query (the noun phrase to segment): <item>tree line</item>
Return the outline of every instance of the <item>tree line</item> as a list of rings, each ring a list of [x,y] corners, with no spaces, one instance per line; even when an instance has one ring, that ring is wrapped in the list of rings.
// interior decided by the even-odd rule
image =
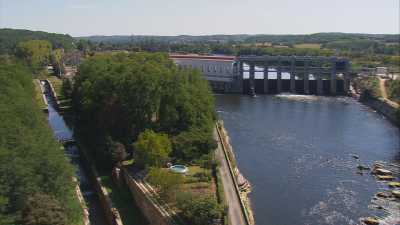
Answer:
[[[178,160],[192,160],[210,152],[215,146],[212,136],[213,123],[215,118],[213,98],[207,81],[203,79],[200,73],[194,70],[179,70],[166,54],[156,53],[142,53],[122,54],[100,54],[87,59],[80,67],[73,86],[72,97],[73,107],[77,120],[77,126],[81,128],[83,136],[92,143],[96,143],[95,154],[99,161],[104,162],[110,166],[110,152],[106,149],[110,142],[120,142],[126,147],[129,153],[133,153],[133,144],[141,133],[150,130],[159,133],[166,134],[172,146],[170,155]],[[149,164],[150,160],[144,160],[143,164]]]
[[[71,180],[76,173],[64,154],[60,144],[55,140],[44,116],[34,100],[35,92],[30,71],[22,64],[6,58],[0,58],[0,65],[0,185],[0,224],[47,225],[69,225],[81,224],[82,218],[82,210],[76,197],[75,190],[75,183]]]

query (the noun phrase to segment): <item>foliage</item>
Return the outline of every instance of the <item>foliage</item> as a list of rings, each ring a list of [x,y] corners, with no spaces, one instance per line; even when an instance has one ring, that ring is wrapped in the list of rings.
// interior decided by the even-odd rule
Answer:
[[[218,202],[214,198],[208,197],[196,197],[191,194],[187,193],[182,193],[184,194],[179,195],[177,199],[178,199],[178,204],[182,212],[183,217],[189,222],[193,225],[210,225],[214,224],[214,221],[221,219],[224,210]]]
[[[140,134],[137,140],[134,144],[134,146],[137,155],[136,160],[137,163],[142,166],[155,167],[160,167],[165,164],[171,151],[171,143],[166,134],[158,134],[151,130],[146,130]]]
[[[63,64],[62,59],[64,53],[63,49],[56,49],[52,51],[50,55],[50,59],[49,61],[52,66],[53,66],[54,72],[57,75],[64,73],[65,69]]]
[[[381,95],[379,83],[379,81],[377,77],[359,77],[353,81],[353,84],[356,90],[358,90],[361,94],[364,99],[364,97],[367,98],[371,97],[374,98],[379,98]]]
[[[215,149],[217,147],[217,143],[213,138],[211,131],[203,131],[199,129],[191,129],[191,130],[183,132],[176,136],[173,140],[173,147],[174,155],[178,158],[190,161],[200,158],[203,155],[209,154],[211,150]]]
[[[43,40],[29,40],[31,41],[21,42],[19,43],[16,48],[16,56],[22,59],[30,66],[33,71],[37,71],[42,67],[48,63],[50,56],[52,47],[50,42]]]
[[[121,142],[126,146],[131,146],[132,142],[136,140],[140,133],[148,129],[167,134],[172,137],[188,131],[191,135],[186,135],[185,143],[191,144],[190,148],[194,150],[199,149],[198,155],[211,151],[206,147],[212,147],[211,142],[214,117],[214,103],[208,83],[204,80],[199,72],[192,70],[179,70],[167,55],[158,53],[141,53],[127,54],[121,53],[119,54],[98,54],[85,60],[80,66],[74,84],[72,96],[73,107],[81,132],[86,140],[92,144],[98,161],[109,160],[104,152],[105,137],[109,136],[114,140]],[[151,163],[158,163],[151,158]]]
[[[26,203],[22,213],[22,220],[24,225],[68,225],[68,221],[67,216],[64,211],[59,201],[58,201],[53,197],[43,194],[36,193],[31,197],[29,197]]]
[[[51,43],[51,44],[55,49],[62,48],[68,51],[74,49],[74,43],[73,45],[74,40],[71,36],[62,34],[49,33],[45,32],[14,29],[0,29],[0,55],[5,54],[13,54],[18,43],[27,41],[32,40],[45,40]]]
[[[72,97],[72,93],[73,87],[71,79],[66,78],[62,80],[61,93],[65,98],[70,98]]]
[[[183,177],[179,174],[173,173],[165,169],[157,168],[151,168],[148,173],[146,177],[146,180],[151,184],[159,189],[159,193],[162,198],[167,199],[173,199],[178,191],[180,186],[183,182]]]
[[[31,74],[21,65],[10,63],[0,64],[0,179],[0,219],[15,221],[21,219],[21,211],[25,205],[28,197],[36,193],[45,193],[58,201],[63,203],[62,206],[64,212],[67,216],[69,224],[75,224],[82,219],[80,206],[75,196],[74,184],[71,179],[74,174],[73,167],[70,165],[63,152],[59,150],[60,146],[54,138],[46,120],[36,104],[34,99],[35,93]]]
[[[400,103],[400,80],[389,80],[388,83],[388,97],[394,101]]]

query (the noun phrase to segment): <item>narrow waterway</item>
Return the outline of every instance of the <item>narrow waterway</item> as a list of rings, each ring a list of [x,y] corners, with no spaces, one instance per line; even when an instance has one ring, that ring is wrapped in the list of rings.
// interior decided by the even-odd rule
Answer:
[[[89,210],[89,219],[91,225],[108,225],[102,211],[97,194],[92,186],[84,169],[80,158],[80,154],[78,148],[74,145],[70,145],[65,147],[65,152],[70,158],[71,162],[76,168],[77,176],[79,180],[79,185]],[[47,83],[41,82],[42,85],[45,91],[45,95],[48,102],[48,120],[51,127],[55,136],[59,140],[68,140],[73,138],[73,132],[66,124],[62,116],[58,112],[55,108],[56,104],[53,98],[49,93],[50,88]]]
[[[379,114],[350,98],[336,97],[291,96],[287,95],[275,96],[259,96],[255,98],[237,95],[216,95],[216,107],[220,118],[224,120],[224,124],[230,136],[240,170],[251,183],[253,188],[250,198],[255,216],[256,225],[321,225],[325,224],[336,225],[360,224],[359,217],[376,216],[387,218],[381,224],[397,224],[400,220],[400,200],[374,200],[374,195],[379,191],[389,191],[387,182],[380,182],[367,171],[361,173],[356,167],[361,164],[370,166],[378,160],[395,171],[396,180],[399,180],[399,175],[400,145],[399,130]],[[379,209],[378,205],[386,209]]]

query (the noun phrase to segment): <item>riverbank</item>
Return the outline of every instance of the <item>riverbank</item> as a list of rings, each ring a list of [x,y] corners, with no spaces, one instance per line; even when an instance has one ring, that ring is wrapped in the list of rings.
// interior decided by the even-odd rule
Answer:
[[[365,172],[362,176],[357,168],[359,164],[369,166],[380,160],[386,164],[398,163],[399,147],[399,131],[386,119],[351,98],[341,97],[290,98],[261,95],[256,98],[238,95],[216,95],[216,109],[228,132],[240,170],[251,182],[252,189],[250,197],[256,225],[265,225],[308,224],[313,225],[358,224],[359,218],[367,216],[384,217],[385,211],[370,207],[372,196],[387,186]],[[353,154],[359,156],[359,160],[352,158]]]
[[[361,96],[353,86],[351,86],[351,96],[355,99],[383,115],[390,121],[395,125],[400,126],[400,118],[399,111],[400,109],[398,104],[384,97],[379,98],[371,97],[367,97]],[[385,91],[381,91],[385,93],[387,92]]]
[[[223,125],[223,121],[218,121],[216,124],[216,130],[219,147],[218,151],[222,151],[223,156],[220,156],[221,166],[220,171],[222,175],[223,184],[225,191],[226,198],[228,202],[229,218],[229,224],[236,225],[246,224],[251,225],[255,223],[254,221],[253,212],[251,208],[250,200],[248,196],[251,190],[250,184],[244,177],[240,172],[238,168],[233,150],[229,140],[229,136]],[[236,218],[239,213],[243,215],[243,218]],[[233,179],[225,179],[230,176]],[[237,197],[237,199],[234,197],[232,191]],[[226,168],[229,172],[224,171],[224,168]],[[233,190],[229,189],[233,186]],[[239,204],[239,206],[235,206],[235,204]],[[237,212],[240,209],[241,212]],[[226,165],[224,165],[226,160]],[[231,221],[234,220],[234,223]]]

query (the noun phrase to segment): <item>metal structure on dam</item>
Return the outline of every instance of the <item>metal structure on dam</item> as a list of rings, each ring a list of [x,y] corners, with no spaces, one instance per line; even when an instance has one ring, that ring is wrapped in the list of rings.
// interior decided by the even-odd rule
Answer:
[[[217,92],[234,93],[253,93],[274,94],[282,92],[288,92],[304,94],[332,95],[341,94],[347,94],[349,90],[349,60],[343,58],[333,57],[290,56],[214,56],[192,55],[183,55],[171,54],[170,57],[180,68],[190,68],[197,69],[202,72],[206,80],[210,82],[213,90]]]

